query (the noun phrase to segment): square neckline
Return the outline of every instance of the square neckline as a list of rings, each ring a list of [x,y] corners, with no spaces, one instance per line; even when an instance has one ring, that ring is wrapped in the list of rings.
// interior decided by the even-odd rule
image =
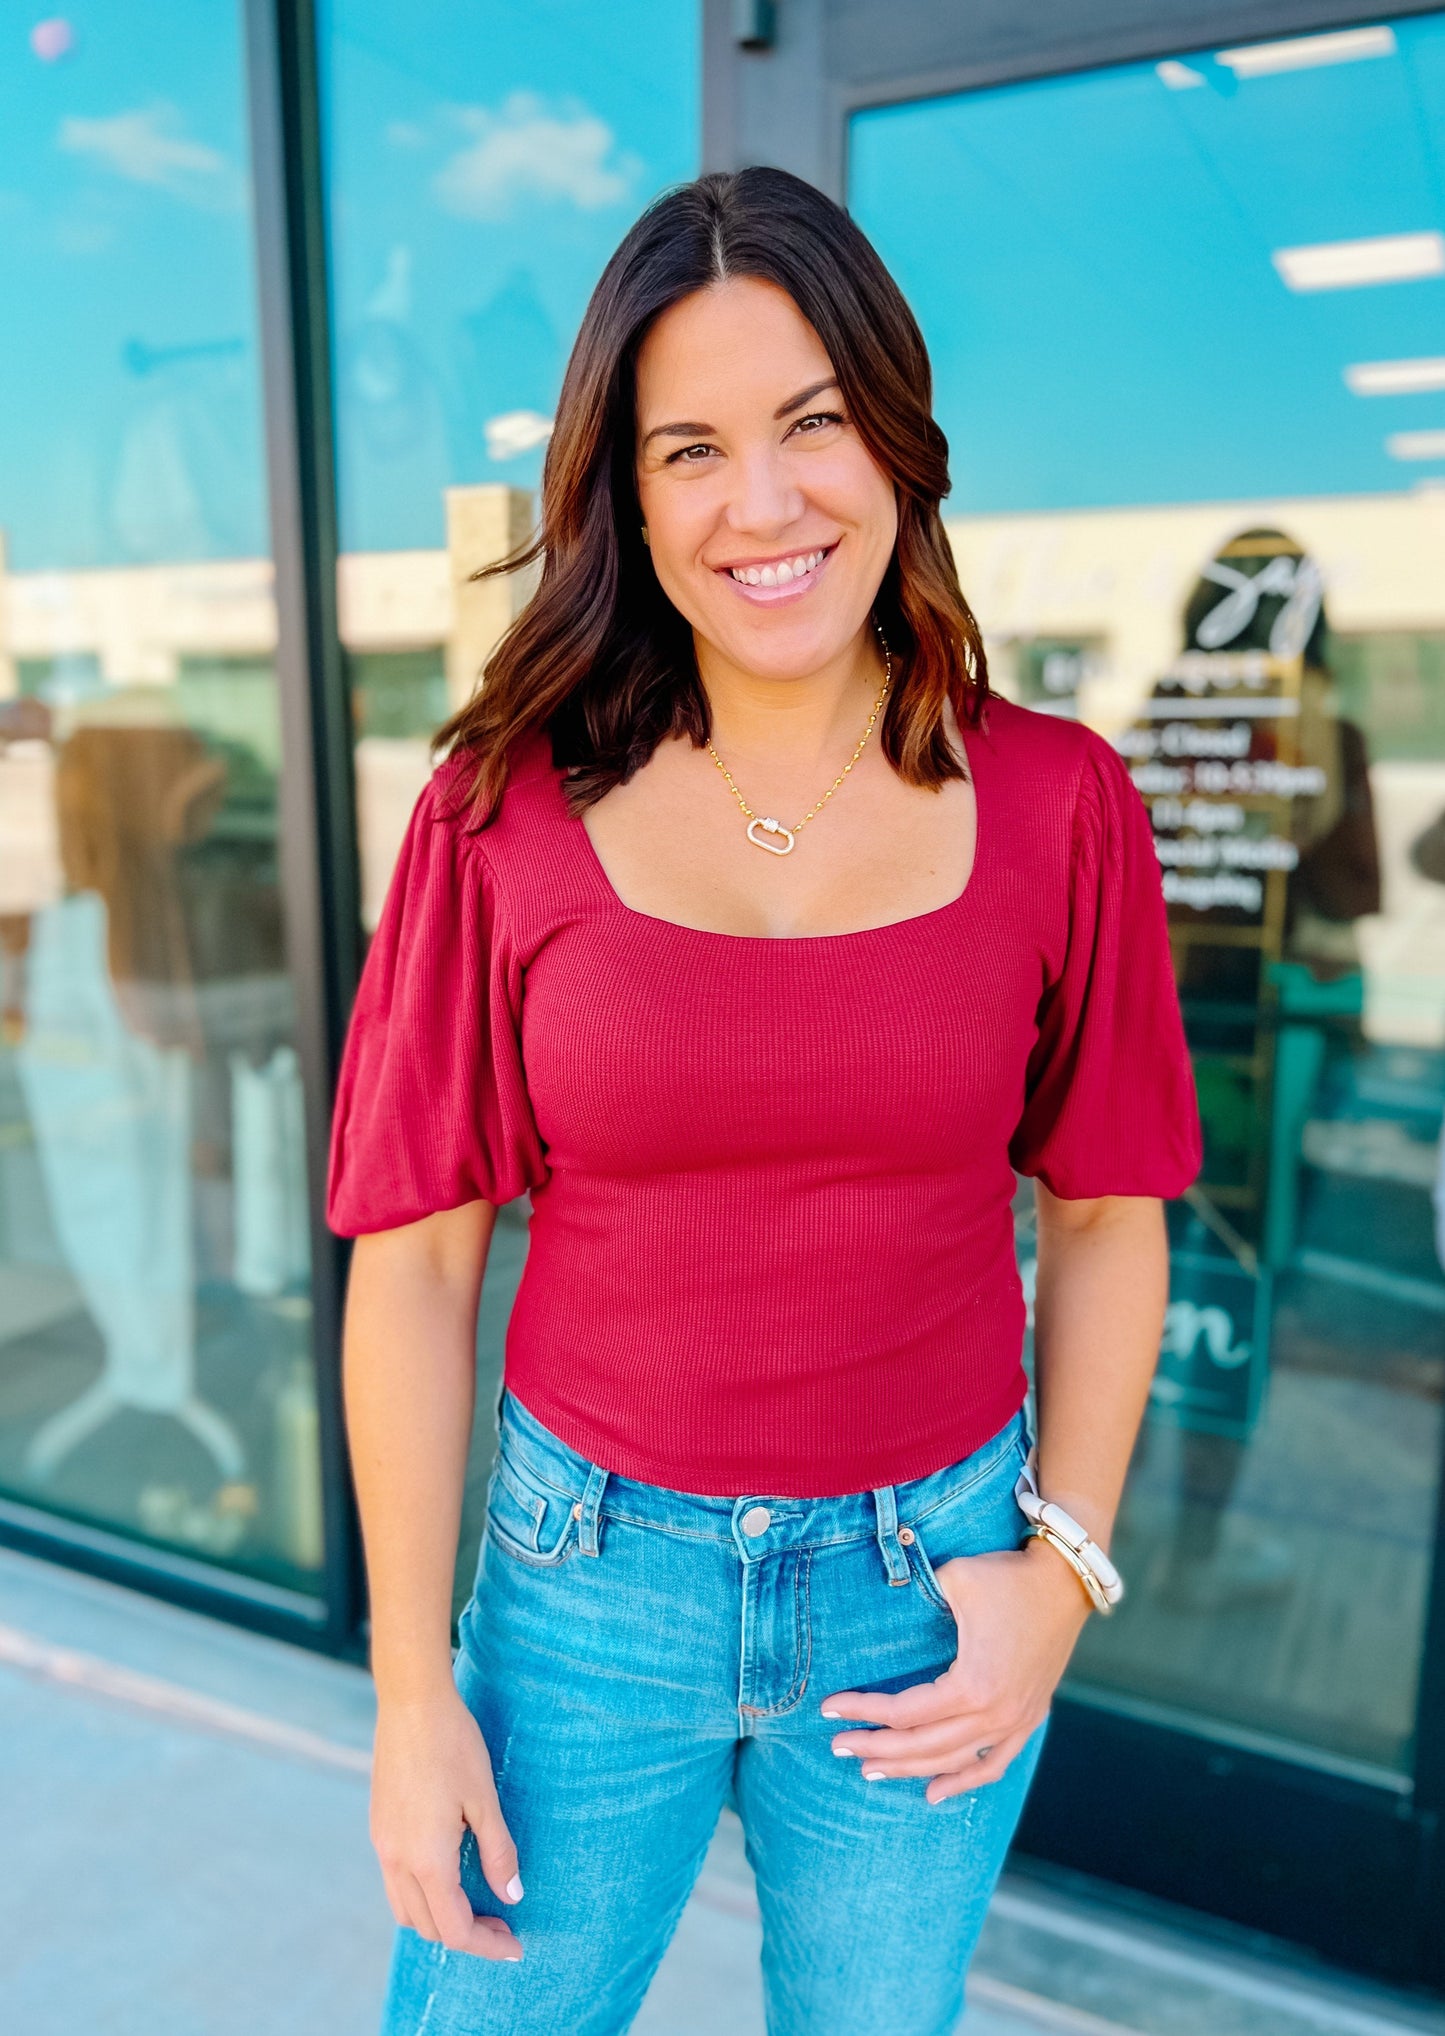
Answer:
[[[957,730],[968,780],[974,788],[975,822],[973,854],[963,887],[955,897],[924,912],[870,926],[832,932],[775,935],[739,933],[694,926],[640,910],[624,901],[604,865],[582,817],[563,813],[580,832],[586,855],[611,904],[626,916],[677,932],[714,940],[749,943],[760,948],[796,947],[824,942],[854,941],[927,923],[961,911],[977,887],[992,831],[984,828],[975,753],[961,724]],[[558,797],[562,797],[561,774],[557,779]]]

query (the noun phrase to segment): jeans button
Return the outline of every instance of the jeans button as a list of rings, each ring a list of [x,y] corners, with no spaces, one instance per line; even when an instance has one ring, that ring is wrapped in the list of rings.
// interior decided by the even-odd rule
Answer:
[[[750,1508],[741,1516],[740,1525],[743,1532],[751,1538],[759,1536],[766,1532],[771,1524],[772,1515],[767,1507],[759,1505]]]

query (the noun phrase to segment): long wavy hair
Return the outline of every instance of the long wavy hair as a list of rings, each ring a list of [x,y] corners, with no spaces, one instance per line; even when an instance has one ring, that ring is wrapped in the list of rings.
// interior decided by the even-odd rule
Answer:
[[[815,188],[783,170],[757,167],[702,178],[664,194],[640,217],[612,256],[590,300],[566,371],[543,473],[540,524],[532,541],[476,577],[513,572],[541,561],[538,587],[490,656],[474,697],[439,730],[435,747],[467,760],[474,812],[484,824],[496,812],[516,745],[535,731],[546,731],[576,814],[631,777],[670,735],[704,744],[711,724],[689,626],[661,590],[642,540],[635,477],[635,367],[642,341],[663,311],[699,290],[745,275],[784,289],[817,333],[834,368],[849,416],[867,450],[894,485],[899,517],[896,545],[874,607],[894,659],[895,678],[880,732],[884,754],[906,782],[935,788],[966,773],[945,731],[946,705],[968,726],[979,723],[989,688],[981,631],[960,589],[939,509],[949,487],[946,438],[932,416],[931,366],[917,322],[874,248],[845,211]]]

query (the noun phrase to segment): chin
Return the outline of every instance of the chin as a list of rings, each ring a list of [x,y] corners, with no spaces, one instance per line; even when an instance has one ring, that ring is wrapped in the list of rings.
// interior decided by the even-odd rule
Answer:
[[[762,677],[784,681],[803,679],[823,666],[844,647],[841,643],[799,645],[769,642],[753,638],[728,651],[729,658],[741,669]]]
[[[857,631],[842,627],[819,629],[811,620],[806,628],[782,613],[774,617],[763,614],[750,627],[739,629],[733,617],[731,627],[711,633],[711,640],[732,663],[744,670],[779,679],[801,678],[821,667],[845,650]]]

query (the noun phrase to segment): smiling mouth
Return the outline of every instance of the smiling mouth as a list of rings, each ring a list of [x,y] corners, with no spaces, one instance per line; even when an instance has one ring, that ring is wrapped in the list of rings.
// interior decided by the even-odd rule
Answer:
[[[740,587],[779,592],[810,582],[836,547],[827,545],[761,564],[741,565],[717,569]]]

